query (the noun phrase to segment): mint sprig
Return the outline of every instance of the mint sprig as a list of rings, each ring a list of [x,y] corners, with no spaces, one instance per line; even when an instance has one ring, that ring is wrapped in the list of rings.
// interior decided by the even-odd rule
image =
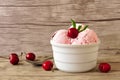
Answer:
[[[88,27],[88,25],[86,25],[83,29],[78,32],[81,32],[87,29]]]
[[[85,25],[85,26],[81,31],[82,25],[79,25],[77,29],[80,33],[81,32],[87,29],[88,27],[88,25]],[[76,23],[72,18],[71,20],[73,28],[76,28]]]
[[[82,26],[83,25],[79,25],[78,28],[79,33],[80,31],[80,30]]]
[[[75,27],[76,29],[76,22],[75,21],[71,19],[71,21],[74,29]]]

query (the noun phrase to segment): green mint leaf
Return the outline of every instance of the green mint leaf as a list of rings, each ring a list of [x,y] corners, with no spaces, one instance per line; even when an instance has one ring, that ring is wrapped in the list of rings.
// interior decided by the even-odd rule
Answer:
[[[71,19],[71,21],[74,29],[75,27],[76,29],[76,22],[75,21]]]
[[[82,26],[83,25],[79,25],[78,27],[78,31],[80,31],[80,30]]]
[[[88,27],[88,25],[87,25],[81,30],[79,31],[81,32],[87,29]]]

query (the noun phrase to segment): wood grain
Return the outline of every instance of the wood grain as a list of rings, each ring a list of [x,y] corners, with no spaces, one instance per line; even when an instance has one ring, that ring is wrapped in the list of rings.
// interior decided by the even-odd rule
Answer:
[[[59,29],[64,28],[66,29],[71,25],[70,20],[71,18],[75,20],[79,23],[87,24],[90,25],[90,28],[95,30],[95,31],[98,35],[101,41],[100,49],[102,50],[107,49],[120,49],[120,22],[120,1],[118,0],[103,0],[105,1],[97,0],[0,0],[0,52],[1,50],[0,55],[6,55],[10,53],[11,52],[15,52],[20,53],[21,51],[30,52],[34,52],[39,55],[42,54],[51,54],[52,52],[51,47],[49,41],[52,34],[54,32]]]
[[[25,80],[29,80],[27,79],[31,80],[35,79],[50,80],[61,80],[66,79],[83,80],[102,80],[100,79],[105,80],[107,79],[112,80],[118,80],[120,79],[119,74],[120,76],[120,67],[119,69],[120,63],[120,54],[104,54],[100,53],[98,59],[98,63],[95,69],[92,70],[88,72],[82,73],[70,73],[64,72],[57,70],[53,71],[55,72],[49,71],[45,71],[41,68],[43,67],[37,67],[33,66],[29,63],[28,63],[23,60],[22,60],[20,64],[15,66],[11,65],[8,60],[4,59],[1,58],[0,61],[0,79],[5,80],[11,79],[14,80],[22,80],[20,79]],[[110,63],[111,67],[111,71],[108,73],[103,73],[99,72],[97,66],[102,62],[106,62]],[[38,59],[43,58],[38,56]],[[104,51],[105,53],[107,52],[105,51]]]

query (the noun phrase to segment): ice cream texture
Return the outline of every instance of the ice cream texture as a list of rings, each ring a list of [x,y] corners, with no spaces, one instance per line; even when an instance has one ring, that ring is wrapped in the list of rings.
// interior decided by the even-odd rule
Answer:
[[[52,40],[57,43],[64,44],[78,45],[82,45],[86,44],[97,43],[99,39],[98,38],[97,34],[92,30],[88,28],[83,31],[78,33],[78,36],[75,38],[74,39],[67,36],[67,34],[68,30],[62,29],[57,31],[53,37]],[[76,28],[77,27],[82,24],[76,24]],[[84,27],[84,25],[81,26]]]
[[[98,38],[96,34],[93,30],[89,29],[87,29],[84,31],[79,33],[77,38],[70,41],[72,41],[72,44],[77,44],[75,45],[79,44],[77,45],[82,44],[87,44],[94,43],[98,42]]]
[[[53,37],[53,41],[57,43],[66,44],[71,44],[71,37],[70,39],[67,35],[67,30],[61,29],[62,30],[57,30],[59,31],[55,32],[55,35]]]

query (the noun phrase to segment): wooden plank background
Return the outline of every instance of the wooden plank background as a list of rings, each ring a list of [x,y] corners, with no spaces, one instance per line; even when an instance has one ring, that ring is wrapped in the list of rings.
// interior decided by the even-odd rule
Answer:
[[[71,24],[70,23],[70,19],[74,19],[76,21],[80,23],[89,24],[91,29],[94,29],[95,31],[98,35],[101,41],[100,49],[100,53],[104,52],[104,50],[115,50],[115,52],[109,51],[105,53],[120,53],[120,0],[0,0],[0,55],[6,55],[12,52],[15,52],[20,53],[21,51],[28,52],[34,52],[39,55],[44,54],[51,54],[52,50],[49,41],[52,33],[57,30],[63,28],[67,29]]]

